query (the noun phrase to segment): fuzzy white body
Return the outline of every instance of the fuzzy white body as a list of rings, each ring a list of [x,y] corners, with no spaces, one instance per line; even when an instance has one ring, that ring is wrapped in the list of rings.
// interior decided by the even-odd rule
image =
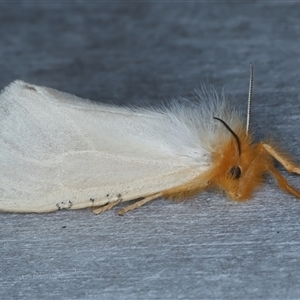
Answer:
[[[168,109],[129,109],[99,104],[48,88],[33,85],[20,81],[15,81],[4,90],[0,97],[0,210],[12,212],[46,212],[66,208],[75,209],[103,205],[118,199],[126,201],[146,196],[181,185],[200,175],[212,166],[212,153],[230,138],[230,134],[223,125],[212,118],[216,116],[226,121],[233,130],[240,122],[239,115],[233,111],[217,96],[191,104],[184,100],[182,104],[174,104]]]

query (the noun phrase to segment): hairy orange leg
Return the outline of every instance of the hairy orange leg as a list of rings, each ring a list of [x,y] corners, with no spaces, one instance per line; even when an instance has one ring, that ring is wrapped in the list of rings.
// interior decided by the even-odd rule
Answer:
[[[299,174],[300,176],[300,167],[298,166],[294,163],[284,154],[279,151],[269,144],[261,143],[260,145],[263,149],[265,151],[275,159],[282,164],[285,169],[289,172]],[[271,164],[269,164],[268,167],[269,170],[276,180],[280,188],[285,191],[292,194],[298,198],[300,199],[300,192],[288,183],[284,176],[280,174],[280,172]]]
[[[281,153],[269,144],[261,143],[262,147],[274,158],[283,165],[285,169],[289,172],[291,172],[296,173],[300,175],[300,167],[295,164],[285,155]]]
[[[280,188],[285,191],[292,194],[298,198],[300,199],[300,192],[290,185],[287,181],[274,166],[270,166],[269,169],[269,170],[271,173],[275,178]]]

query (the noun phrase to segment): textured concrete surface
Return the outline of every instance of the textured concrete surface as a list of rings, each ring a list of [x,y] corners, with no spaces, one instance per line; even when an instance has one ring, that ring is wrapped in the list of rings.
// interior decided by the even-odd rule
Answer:
[[[179,94],[186,96],[203,83],[211,83],[218,89],[225,87],[226,94],[237,99],[237,106],[246,111],[249,61],[253,62],[255,69],[254,101],[252,122],[256,139],[265,139],[271,136],[288,152],[299,159],[300,153],[299,51],[300,5],[292,1],[270,1],[241,3],[233,2],[224,3],[116,2],[112,3],[80,2],[0,2],[0,88],[17,78],[36,84],[48,86],[83,97],[115,104],[154,105]],[[250,202],[233,203],[220,194],[206,192],[191,201],[178,204],[164,200],[158,200],[123,217],[116,214],[118,208],[96,217],[89,210],[69,211],[38,215],[34,214],[0,214],[0,296],[4,299],[300,299],[300,201],[280,191],[272,178],[268,177],[265,186],[258,191]],[[294,186],[300,187],[300,178],[287,172],[279,168]]]

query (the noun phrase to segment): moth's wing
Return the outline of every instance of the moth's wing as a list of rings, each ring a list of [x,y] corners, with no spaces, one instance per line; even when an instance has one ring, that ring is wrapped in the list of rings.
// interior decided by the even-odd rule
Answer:
[[[46,212],[66,208],[74,209],[102,205],[120,198],[125,201],[153,194],[188,182],[208,169],[211,163],[211,158],[208,152],[202,148],[196,149],[189,140],[188,134],[177,124],[166,115],[149,111],[137,111],[96,104],[65,93],[16,81],[4,90],[0,97],[0,210],[11,212]]]

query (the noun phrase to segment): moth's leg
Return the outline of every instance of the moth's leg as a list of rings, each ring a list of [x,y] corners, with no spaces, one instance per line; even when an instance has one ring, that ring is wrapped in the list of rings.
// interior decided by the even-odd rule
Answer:
[[[120,210],[118,213],[119,215],[123,215],[125,213],[129,211],[131,211],[135,209],[140,207],[145,204],[162,196],[162,193],[158,193],[153,195],[152,195],[141,200]]]
[[[99,207],[99,206],[92,207],[92,210],[94,214],[98,214],[102,213],[111,209],[115,206],[120,203],[122,199],[118,199],[118,200],[111,202],[105,205]]]
[[[284,166],[284,167],[287,171],[295,173],[300,174],[300,167],[293,163],[288,157],[281,153],[270,145],[269,144],[261,143],[262,147],[273,157]]]
[[[290,185],[287,181],[278,171],[274,166],[269,166],[269,170],[271,173],[275,178],[280,188],[285,191],[292,194],[298,198],[300,199],[300,192],[296,190],[293,186]]]

